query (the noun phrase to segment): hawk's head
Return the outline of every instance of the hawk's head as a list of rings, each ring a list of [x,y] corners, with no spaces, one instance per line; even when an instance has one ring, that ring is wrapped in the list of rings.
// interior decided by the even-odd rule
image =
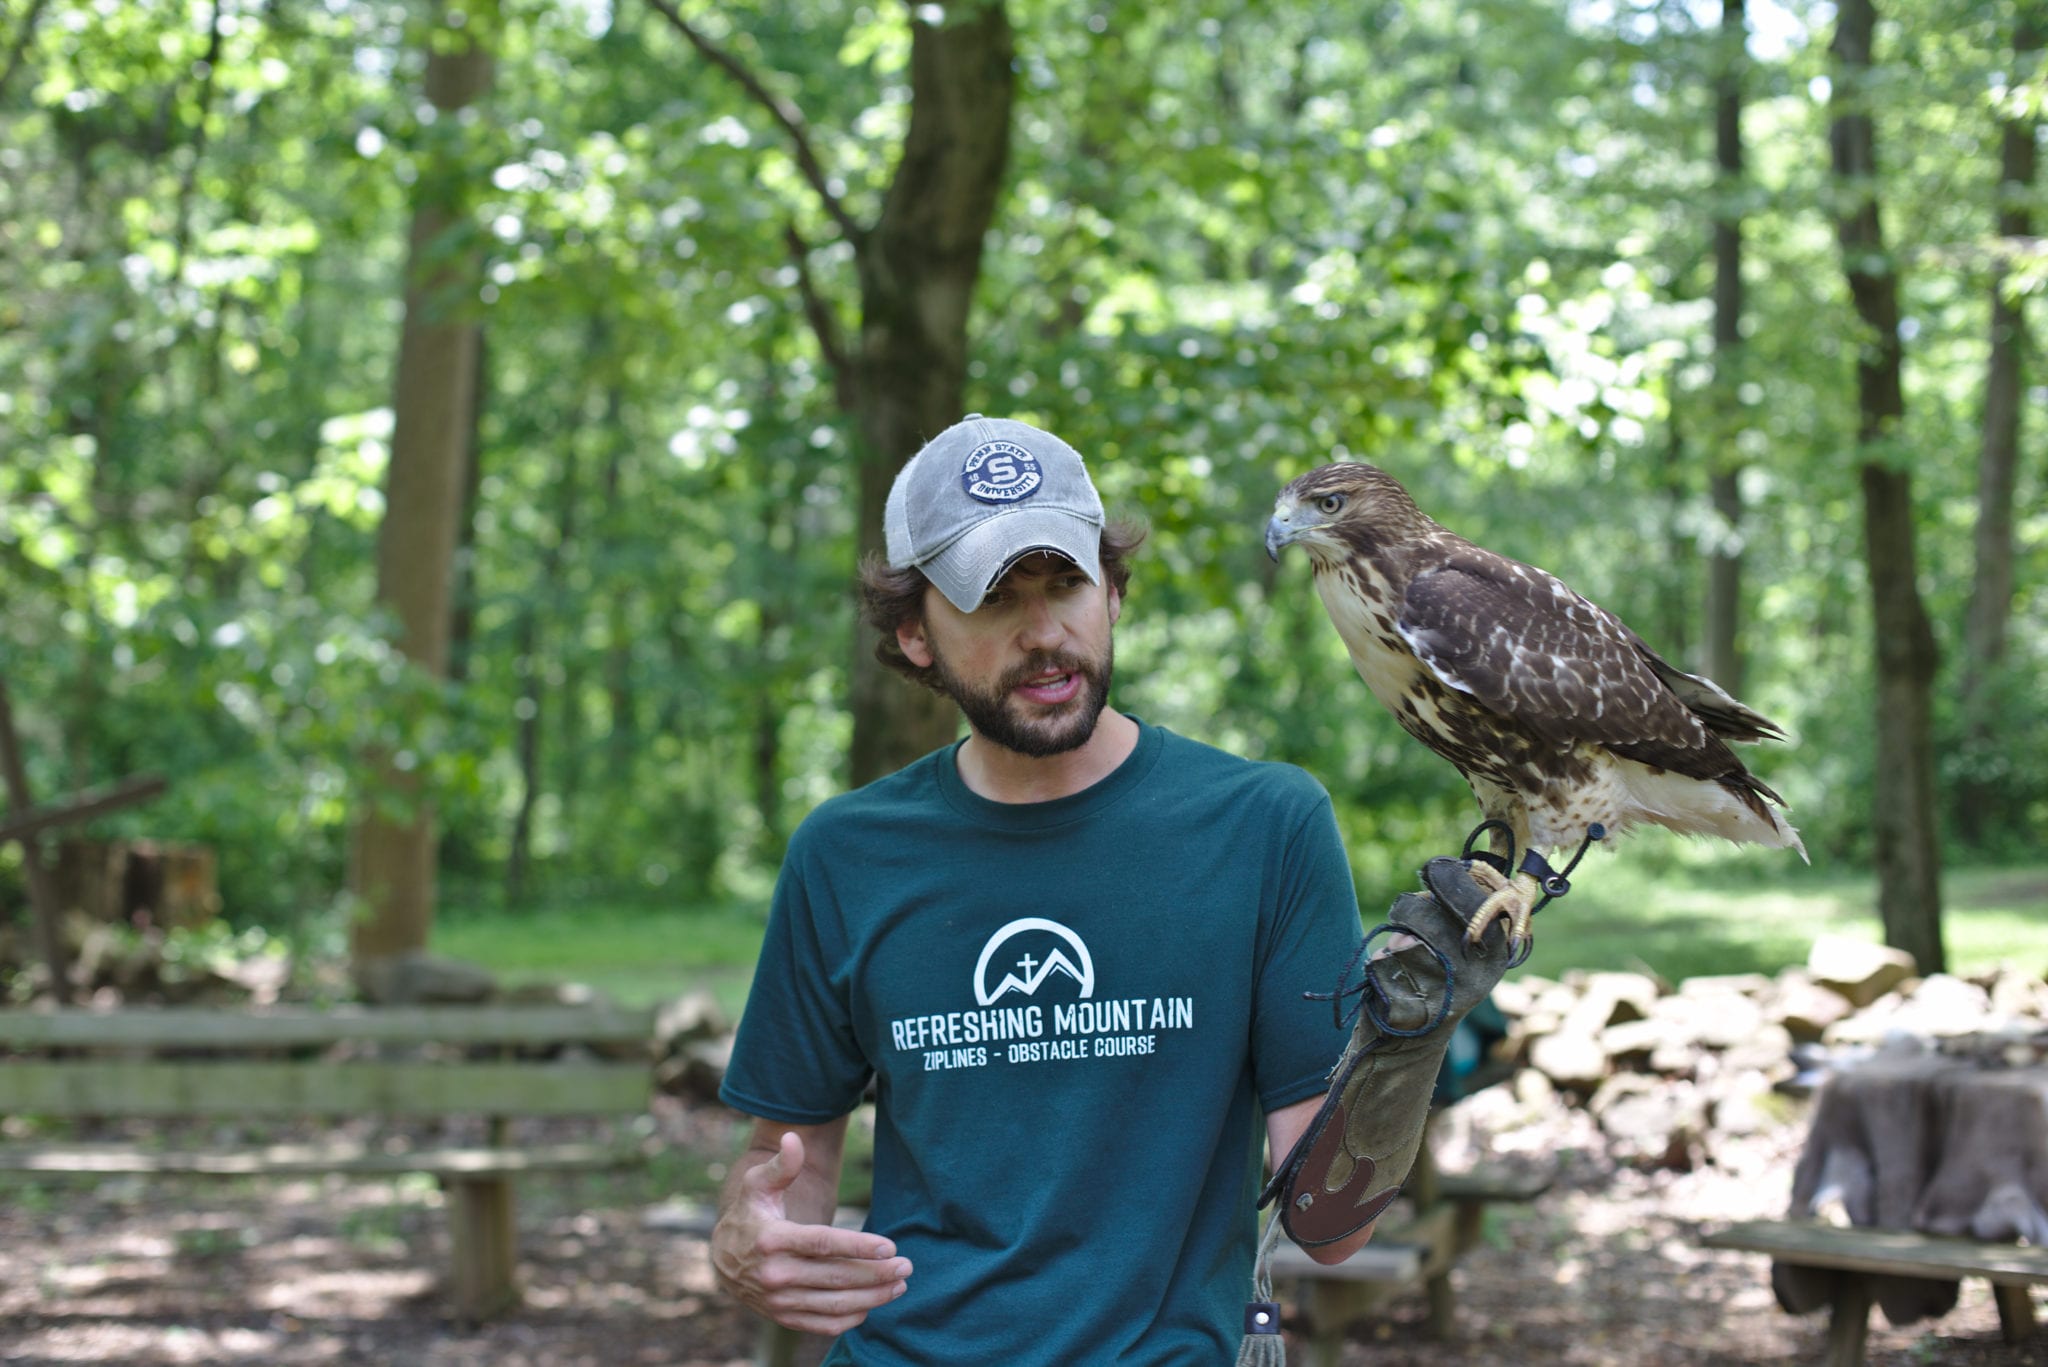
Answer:
[[[1357,552],[1382,549],[1435,530],[1435,524],[1423,514],[1398,482],[1373,465],[1361,462],[1341,462],[1322,466],[1295,479],[1281,491],[1266,531],[1266,548],[1274,560],[1286,545],[1301,544],[1318,564],[1337,563]]]

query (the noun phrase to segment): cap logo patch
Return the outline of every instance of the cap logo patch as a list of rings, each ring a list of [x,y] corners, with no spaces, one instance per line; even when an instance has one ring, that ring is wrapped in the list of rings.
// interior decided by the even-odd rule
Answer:
[[[1035,493],[1043,485],[1044,473],[1037,459],[1028,451],[1014,442],[999,440],[979,445],[966,457],[961,476],[964,489],[973,498],[983,503],[1002,504],[1019,502]]]

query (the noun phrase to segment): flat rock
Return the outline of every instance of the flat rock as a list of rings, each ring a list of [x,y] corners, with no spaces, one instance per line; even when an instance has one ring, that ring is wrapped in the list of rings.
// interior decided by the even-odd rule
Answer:
[[[1917,973],[1917,963],[1907,951],[1831,934],[1817,938],[1810,952],[1807,966],[1815,981],[1841,994],[1854,1006],[1863,1008]]]

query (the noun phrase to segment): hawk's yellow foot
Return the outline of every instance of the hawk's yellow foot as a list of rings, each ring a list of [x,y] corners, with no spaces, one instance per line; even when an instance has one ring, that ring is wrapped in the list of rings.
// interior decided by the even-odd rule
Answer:
[[[1527,872],[1518,872],[1510,879],[1482,860],[1473,860],[1470,867],[1473,880],[1490,889],[1490,894],[1468,921],[1466,933],[1467,942],[1477,945],[1495,919],[1506,920],[1506,934],[1511,958],[1517,958],[1532,938],[1531,921],[1542,890],[1536,878]]]

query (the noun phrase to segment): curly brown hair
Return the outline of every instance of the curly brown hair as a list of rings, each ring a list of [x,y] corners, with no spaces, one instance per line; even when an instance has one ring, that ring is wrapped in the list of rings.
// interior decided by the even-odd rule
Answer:
[[[904,655],[896,635],[899,626],[922,619],[925,590],[931,581],[917,568],[898,569],[889,565],[883,554],[871,550],[860,559],[858,588],[861,622],[879,633],[873,655],[883,665],[928,688],[941,692],[935,667],[919,667]],[[1147,527],[1133,520],[1110,521],[1102,530],[1099,553],[1104,578],[1120,597],[1126,596],[1131,575],[1130,559],[1147,536]]]

